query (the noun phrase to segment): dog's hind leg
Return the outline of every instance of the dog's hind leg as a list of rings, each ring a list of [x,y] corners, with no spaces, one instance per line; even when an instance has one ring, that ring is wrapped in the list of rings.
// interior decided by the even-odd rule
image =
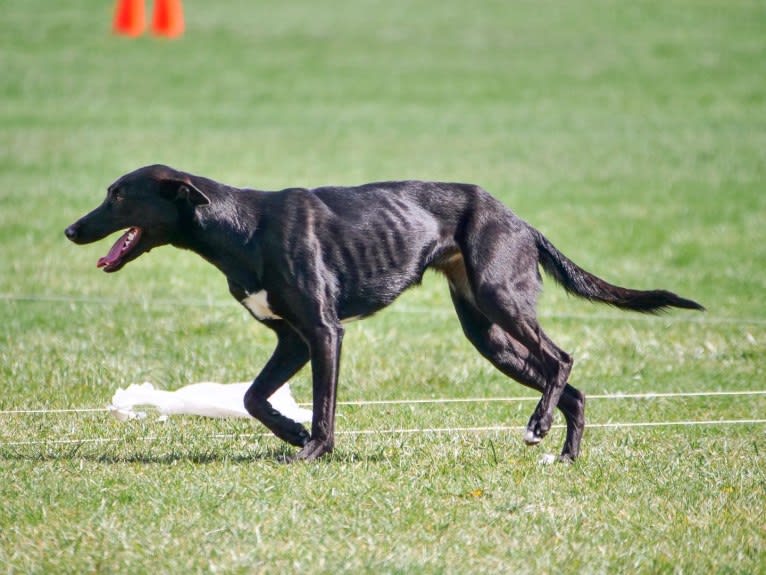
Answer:
[[[307,345],[299,335],[284,321],[268,321],[264,322],[277,334],[278,340],[277,347],[268,361],[245,394],[244,399],[245,407],[250,414],[261,422],[279,438],[293,445],[304,447],[311,438],[304,426],[284,416],[272,406],[268,399],[275,391],[285,383],[309,361],[309,350]]]
[[[536,321],[529,317],[516,317],[495,313],[497,309],[485,305],[479,308],[486,315],[485,308],[490,310],[489,319],[501,327],[512,338],[517,341],[526,352],[525,363],[535,362],[539,373],[543,380],[542,397],[528,423],[524,441],[530,444],[539,443],[551,428],[553,417],[553,410],[557,405],[566,385],[573,362],[570,356],[552,343],[539,326]]]
[[[549,389],[547,372],[538,354],[533,352],[525,345],[496,323],[487,318],[472,302],[472,295],[465,291],[467,283],[460,281],[459,274],[457,278],[451,276],[450,281],[452,299],[464,332],[466,336],[482,355],[504,374],[524,385],[541,392],[545,399],[545,392]],[[561,410],[566,420],[567,434],[560,458],[567,461],[574,460],[580,453],[580,444],[585,424],[584,411],[585,398],[581,392],[565,382],[553,405]],[[544,432],[536,429],[545,405],[541,399],[528,427],[534,426],[530,443],[537,443],[550,427],[550,418]],[[524,439],[530,439],[529,427]],[[549,403],[554,398],[549,394]]]
[[[489,321],[498,325],[529,352],[529,360],[536,360],[543,380],[542,397],[528,424],[524,440],[531,444],[538,443],[549,431],[552,423],[553,413],[565,388],[572,365],[572,358],[557,346],[544,334],[537,321],[535,307],[541,281],[538,268],[538,249],[529,227],[510,213],[495,214],[491,217],[473,218],[468,221],[459,241],[465,278],[461,291]]]

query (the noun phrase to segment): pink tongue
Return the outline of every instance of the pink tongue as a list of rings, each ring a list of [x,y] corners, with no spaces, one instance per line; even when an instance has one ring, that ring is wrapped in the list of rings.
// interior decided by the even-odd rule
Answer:
[[[126,233],[121,236],[112,247],[107,255],[99,259],[97,263],[97,267],[100,268],[115,264],[120,260],[120,257],[123,253],[123,246],[127,239],[127,237],[131,232],[130,228]]]

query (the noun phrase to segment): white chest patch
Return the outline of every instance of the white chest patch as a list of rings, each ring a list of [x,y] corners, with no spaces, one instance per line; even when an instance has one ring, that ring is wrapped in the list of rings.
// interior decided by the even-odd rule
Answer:
[[[283,319],[272,311],[267,301],[268,295],[265,290],[261,290],[256,293],[250,295],[240,302],[257,318],[261,320],[274,319]]]

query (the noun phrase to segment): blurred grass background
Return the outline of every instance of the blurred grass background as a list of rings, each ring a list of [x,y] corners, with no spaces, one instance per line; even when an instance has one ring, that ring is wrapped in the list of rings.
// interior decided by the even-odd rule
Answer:
[[[766,8],[756,1],[460,1],[184,2],[187,32],[180,40],[117,38],[110,34],[111,2],[4,0],[0,11],[0,408],[103,406],[117,387],[147,379],[166,389],[201,380],[236,381],[254,377],[274,342],[228,295],[223,276],[195,256],[168,248],[156,250],[111,277],[94,269],[108,242],[80,248],[64,240],[63,228],[100,201],[116,177],[143,164],[161,162],[235,185],[268,189],[411,178],[468,181],[482,185],[543,232],[574,261],[611,281],[634,287],[665,287],[702,302],[709,312],[644,319],[570,299],[549,280],[540,308],[545,330],[577,359],[572,382],[587,393],[761,389],[765,378],[766,183]],[[273,461],[285,449],[273,439],[213,440],[212,433],[250,434],[261,430],[252,423],[195,420],[122,426],[98,416],[0,417],[0,495],[0,566],[9,572],[200,571],[434,572],[764,572],[762,427],[589,432],[576,468],[542,469],[515,434],[340,438],[335,457],[323,465],[283,468]],[[348,325],[339,398],[346,399],[529,394],[490,368],[462,338],[442,279],[430,274],[422,286],[370,321]],[[340,429],[525,424],[532,404],[340,410]],[[590,403],[591,422],[765,417],[764,398]],[[118,443],[7,447],[10,442],[123,437]],[[305,370],[293,385],[298,398],[307,401],[310,387]],[[555,451],[563,438],[557,430],[544,446]]]

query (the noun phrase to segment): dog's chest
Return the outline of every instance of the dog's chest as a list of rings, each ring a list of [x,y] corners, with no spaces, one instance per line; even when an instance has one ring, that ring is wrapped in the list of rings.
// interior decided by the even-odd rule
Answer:
[[[240,302],[259,320],[278,319],[282,319],[281,317],[273,312],[268,303],[268,294],[264,289],[248,296]]]

